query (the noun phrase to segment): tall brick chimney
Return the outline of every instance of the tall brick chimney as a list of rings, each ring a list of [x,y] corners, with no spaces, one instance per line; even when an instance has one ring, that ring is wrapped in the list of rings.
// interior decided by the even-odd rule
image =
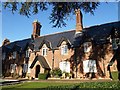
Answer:
[[[40,36],[40,30],[42,26],[41,25],[38,21],[39,20],[35,20],[32,24],[33,25],[33,29],[32,38],[34,39]]]
[[[83,28],[82,19],[82,14],[80,10],[81,9],[77,9],[75,10],[76,18],[76,33],[80,33],[81,32]]]

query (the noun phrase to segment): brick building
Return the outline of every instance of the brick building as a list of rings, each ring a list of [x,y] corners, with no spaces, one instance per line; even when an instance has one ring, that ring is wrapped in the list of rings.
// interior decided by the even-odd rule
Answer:
[[[74,78],[82,78],[89,74],[90,72],[94,72],[95,73],[97,77],[108,77],[108,75],[107,66],[109,62],[113,55],[113,51],[117,48],[117,44],[120,44],[120,39],[119,41],[120,35],[120,21],[103,24],[102,25],[92,26],[87,28],[83,28],[82,19],[82,15],[80,11],[81,10],[76,10],[76,28],[77,29],[68,31],[42,36],[40,36],[41,27],[42,27],[40,23],[37,20],[32,23],[33,25],[33,32],[30,38],[18,41],[12,42],[11,43],[8,39],[4,39],[2,47],[0,47],[0,50],[2,50],[2,56],[1,54],[2,60],[2,72],[4,76],[10,76],[15,73],[20,76],[26,77],[27,76],[35,78],[37,78],[39,73],[44,73],[49,71],[55,68],[59,68],[64,72],[70,73],[72,74]],[[116,70],[116,63],[112,66],[111,70]]]

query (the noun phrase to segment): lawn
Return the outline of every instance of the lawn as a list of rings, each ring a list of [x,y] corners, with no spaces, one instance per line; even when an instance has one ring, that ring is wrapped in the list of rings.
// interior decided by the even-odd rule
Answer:
[[[73,83],[74,84],[70,83],[55,82],[49,83],[51,82],[27,82],[20,84],[7,86],[3,86],[2,89],[3,90],[19,90],[23,89],[24,90],[24,89],[35,90],[42,90],[40,89],[49,90],[54,90],[52,89],[59,90],[78,90],[76,89],[80,90],[79,89],[81,90],[82,87],[82,89],[89,88],[87,89],[92,90],[93,88],[97,90],[106,90],[110,89],[115,90],[120,90],[120,82],[118,81],[111,81],[109,82],[87,82]]]
[[[104,82],[106,81],[99,82],[101,81],[90,82],[92,81],[88,82],[84,82],[80,81],[80,83],[73,83],[71,80],[69,84],[69,81],[68,83],[63,81],[57,82],[46,82],[48,81],[44,82],[27,82],[19,84],[14,85],[4,86],[3,85],[2,90],[19,90],[23,89],[22,90],[26,89],[31,90],[42,90],[40,89],[49,90],[82,90],[80,89],[84,90],[82,89],[86,90],[87,87],[87,90],[94,90],[92,89],[97,90],[110,90],[108,89],[113,90],[120,90],[120,81],[117,80],[117,72],[112,72],[112,75],[114,80],[112,81],[108,81]]]
[[[27,89],[28,88],[30,90],[36,90],[36,88],[45,88],[49,87],[53,86],[51,87],[56,86],[60,86],[71,85],[73,84],[67,83],[61,83],[63,82],[58,83],[52,82],[53,83],[49,82],[26,82],[24,83],[18,84],[16,85],[4,86],[3,85],[2,90],[17,90],[21,88],[24,88],[22,89],[26,88]]]

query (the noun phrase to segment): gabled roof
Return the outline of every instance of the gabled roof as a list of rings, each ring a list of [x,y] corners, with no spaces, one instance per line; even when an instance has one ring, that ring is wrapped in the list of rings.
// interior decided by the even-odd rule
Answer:
[[[43,44],[47,44],[48,47],[53,49],[57,49],[60,45],[63,40],[67,41],[74,47],[79,47],[81,44],[89,39],[90,40],[93,42],[95,43],[93,44],[100,44],[107,43],[108,41],[108,37],[110,36],[111,32],[111,31],[113,27],[117,29],[119,36],[120,38],[120,21],[116,21],[118,22],[113,22],[100,25],[90,27],[86,28],[83,29],[82,33],[75,34],[75,30],[67,31],[53,34],[42,36],[39,37],[34,40],[34,47],[35,51],[38,51],[40,47],[42,47]],[[16,44],[16,45],[21,47],[22,51],[24,51],[26,47],[26,44],[27,46],[29,42],[29,44],[31,43],[31,39],[29,38],[30,39],[26,39],[18,41],[13,42],[5,46],[8,47],[6,48],[13,49],[14,45]],[[6,49],[5,51],[7,51]]]
[[[39,47],[40,50],[45,43],[49,49],[50,48],[51,50],[52,46],[51,48],[51,43],[48,41],[44,39],[41,43]]]
[[[6,46],[2,46],[1,48],[3,54],[3,52],[7,53],[11,52],[11,49],[10,48]]]
[[[118,29],[119,35],[120,33],[120,21],[116,22],[108,23],[105,24],[93,26],[86,28],[83,29],[82,33],[75,34],[75,30],[67,31],[53,34],[42,36],[39,37],[35,39],[35,50],[39,50],[39,46],[40,48],[43,42],[44,41],[48,41],[52,48],[55,49],[53,48],[58,48],[63,40],[68,41],[70,42],[73,47],[79,47],[80,45],[81,44],[86,41],[88,41],[88,39],[93,42],[95,43],[93,44],[100,44],[107,43],[108,41],[108,37],[110,36],[112,28],[114,27]]]
[[[50,68],[46,60],[43,56],[39,55],[37,56],[36,56],[30,67],[31,68],[33,68],[37,61],[39,61],[42,67],[46,69],[50,69]]]
[[[28,42],[29,44],[31,41],[31,39],[25,39],[23,40],[12,42],[11,43],[4,46],[2,46],[2,48],[4,52],[13,51],[17,51],[24,50]]]
[[[111,32],[113,28],[117,29],[119,36],[120,39],[120,21],[117,22],[114,22],[100,25],[94,26],[88,28],[84,28],[83,32],[82,33],[83,35],[82,36],[78,34],[77,39],[75,36],[76,41],[75,39],[73,47],[74,46],[75,47],[76,46],[80,46],[81,44],[89,39],[95,44],[101,44],[108,43],[109,42],[109,38],[111,34]]]
[[[70,40],[64,37],[62,37],[58,43],[57,47],[61,46],[62,42],[65,41],[66,41],[67,44],[71,45],[71,42],[69,41]]]
[[[75,34],[75,30],[71,30],[73,31],[67,31],[59,33],[52,34],[44,36],[41,36],[35,39],[35,50],[39,50],[39,48],[41,44],[42,43],[44,42],[42,41],[48,41],[51,45],[52,49],[58,48],[58,45],[60,41],[63,37],[69,40],[70,43],[73,43],[74,38],[73,38]]]

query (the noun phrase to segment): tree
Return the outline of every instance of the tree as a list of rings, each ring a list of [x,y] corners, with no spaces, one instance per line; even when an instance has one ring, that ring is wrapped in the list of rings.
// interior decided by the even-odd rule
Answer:
[[[50,15],[49,20],[50,18],[50,23],[53,23],[53,27],[59,27],[66,26],[65,20],[69,18],[68,17],[72,14],[72,15],[76,13],[74,13],[75,11],[75,9],[79,9],[79,8],[85,12],[86,13],[90,13],[94,15],[94,10],[97,9],[97,8],[100,4],[100,2],[5,2],[4,1],[3,6],[5,10],[7,8],[11,10],[14,15],[14,11],[15,13],[17,10],[20,15],[24,15],[28,17],[29,17],[33,14],[36,14],[40,12],[38,11],[46,11],[49,7],[50,5],[52,8],[52,13]]]

